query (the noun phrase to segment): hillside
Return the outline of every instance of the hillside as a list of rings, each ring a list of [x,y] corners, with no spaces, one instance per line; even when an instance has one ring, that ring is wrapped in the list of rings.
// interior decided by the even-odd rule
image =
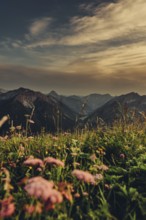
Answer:
[[[71,109],[78,115],[79,114],[82,116],[86,116],[90,114],[97,109],[113,98],[111,95],[107,94],[92,94],[85,96],[76,96],[78,95],[65,96],[57,94],[55,91],[51,91],[48,95],[48,97],[51,97],[55,99],[61,101],[59,102],[63,103]]]
[[[96,126],[96,124],[97,118],[101,118],[104,122],[108,124],[112,124],[115,120],[118,120],[123,117],[124,114],[126,114],[131,111],[135,111],[135,113],[144,112],[146,111],[146,95],[141,96],[138,94],[133,92],[127,94],[115,97],[106,103],[95,111],[87,118],[86,123],[90,123],[91,126]]]
[[[10,122],[3,126],[3,133],[10,127],[10,124],[15,126],[20,125],[26,130],[26,123],[30,119],[29,127],[29,131],[35,132],[39,132],[43,129],[50,132],[63,131],[71,131],[77,128],[82,128],[87,125],[93,128],[97,126],[99,117],[107,124],[112,124],[116,120],[118,120],[123,117],[123,115],[131,111],[135,111],[136,115],[137,113],[146,111],[146,96],[144,95],[142,96],[136,93],[132,92],[124,95],[113,97],[107,94],[103,95],[99,94],[91,94],[87,96],[78,96],[74,95],[70,96],[65,96],[57,94],[55,91],[52,91],[47,95],[24,88],[20,88],[12,91],[4,92],[0,93],[0,115],[1,119],[3,116],[8,114],[10,117]]]
[[[29,131],[35,132],[39,132],[43,129],[46,131],[54,132],[64,130],[72,130],[81,123],[83,127],[84,122],[83,122],[86,117],[92,112],[104,104],[113,97],[109,95],[105,95],[93,94],[86,96],[81,97],[73,95],[74,96],[68,96],[58,95],[54,90],[47,95],[24,88],[20,88],[15,90],[9,91],[7,92],[3,90],[0,94],[0,115],[1,119],[4,115],[9,115],[10,119],[9,123],[5,124],[2,131],[4,132],[8,130],[10,126],[10,124],[15,126],[20,125],[25,129],[29,124]],[[29,119],[29,123],[27,123]]]
[[[1,117],[8,114],[10,115],[10,119],[16,127],[16,125],[22,125],[24,128],[26,124],[26,117],[30,118],[35,122],[30,124],[31,130],[33,132],[40,132],[43,127],[47,131],[57,131],[57,129],[61,129],[65,130],[68,129],[72,129],[75,124],[75,116],[74,112],[62,103],[58,101],[55,100],[55,101],[43,94],[39,92],[35,92],[31,90],[23,88],[19,88],[19,89],[0,94],[0,117]],[[5,130],[8,125],[6,126],[5,124]]]

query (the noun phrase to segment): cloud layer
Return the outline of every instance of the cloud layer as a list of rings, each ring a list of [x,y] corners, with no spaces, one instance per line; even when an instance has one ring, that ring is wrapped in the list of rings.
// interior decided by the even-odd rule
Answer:
[[[111,93],[117,94],[134,90],[144,94],[145,90],[144,84],[146,83],[145,71],[146,67],[146,0],[119,0],[114,3],[106,3],[96,6],[95,2],[88,4],[80,4],[78,8],[79,14],[71,17],[68,21],[57,26],[54,25],[60,17],[44,17],[31,21],[27,29],[28,31],[23,38],[14,40],[10,39],[1,42],[0,56],[3,61],[3,69],[0,65],[0,75],[3,71],[7,76],[13,71],[13,76],[17,81],[18,72],[20,78],[24,79],[25,84],[30,83],[26,79],[31,78],[31,82],[35,84],[39,87],[38,83],[40,83],[40,88],[47,88],[58,89],[63,92],[67,91],[71,91],[75,88],[82,93],[94,90],[100,92],[107,91]],[[10,68],[5,68],[8,63],[12,67],[10,72]],[[25,70],[29,73],[29,77],[25,74]],[[4,47],[5,54],[2,52]],[[43,76],[41,81],[41,76]]]

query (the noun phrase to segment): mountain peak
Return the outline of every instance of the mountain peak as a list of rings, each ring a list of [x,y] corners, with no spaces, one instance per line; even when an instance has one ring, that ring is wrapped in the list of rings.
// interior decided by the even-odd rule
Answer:
[[[140,95],[136,92],[131,92],[129,93],[128,93],[124,96],[134,96],[139,97]]]
[[[56,91],[53,90],[48,94],[55,97],[59,95],[58,94]]]

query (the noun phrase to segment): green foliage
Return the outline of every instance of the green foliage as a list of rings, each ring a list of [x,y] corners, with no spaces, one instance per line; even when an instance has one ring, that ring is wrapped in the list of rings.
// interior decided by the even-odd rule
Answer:
[[[1,201],[9,195],[12,195],[15,203],[15,211],[8,219],[36,219],[51,220],[55,219],[64,220],[142,220],[146,219],[146,159],[146,146],[145,127],[141,128],[133,124],[133,127],[124,125],[124,131],[122,126],[105,127],[92,131],[88,131],[69,133],[59,133],[55,136],[43,133],[37,136],[31,137],[24,136],[19,133],[11,136],[0,138],[0,156],[1,160],[0,185],[0,199]],[[54,181],[55,189],[59,189],[59,183],[66,183],[65,187],[72,186],[72,190],[67,189],[71,200],[64,198],[62,203],[58,204],[52,209],[48,211],[44,209],[39,213],[34,212],[30,214],[26,212],[25,207],[27,205],[43,206],[42,201],[28,195],[24,188],[27,179],[37,176],[41,176],[46,179]],[[47,163],[44,167],[32,166],[25,166],[24,161],[31,156],[43,160],[47,157],[51,157],[56,158],[64,162],[65,167],[58,167]],[[96,184],[92,184],[80,181],[71,174],[74,169],[79,169],[85,171],[89,171],[93,176],[97,175]],[[110,169],[104,170],[99,166],[106,165]],[[8,181],[6,177],[9,173],[10,180]],[[4,172],[5,167],[8,173]],[[102,177],[101,180],[97,178]]]

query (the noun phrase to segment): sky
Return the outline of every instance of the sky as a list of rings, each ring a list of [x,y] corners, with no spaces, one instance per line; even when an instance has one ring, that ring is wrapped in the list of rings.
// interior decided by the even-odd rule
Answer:
[[[146,0],[0,0],[0,88],[10,90],[22,87],[28,88],[45,93],[49,93],[52,89],[61,94],[69,95],[71,94],[86,95],[92,93],[96,93],[116,95],[125,94],[133,91],[142,94],[146,94]]]

